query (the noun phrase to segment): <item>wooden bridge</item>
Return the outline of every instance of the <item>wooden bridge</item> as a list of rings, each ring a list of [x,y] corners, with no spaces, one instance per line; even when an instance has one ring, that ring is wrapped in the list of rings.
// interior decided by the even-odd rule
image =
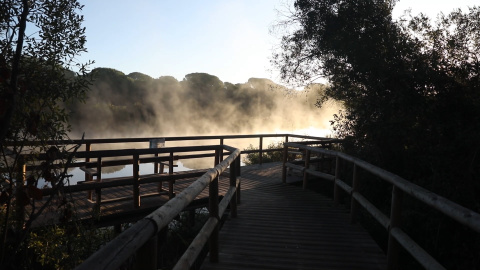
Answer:
[[[295,175],[287,177],[287,183],[281,183],[282,171],[282,163],[270,163],[257,166],[253,166],[243,169],[241,178],[242,188],[241,204],[238,209],[238,217],[227,220],[220,232],[219,241],[219,255],[218,262],[212,263],[207,259],[203,264],[201,269],[341,269],[386,269],[386,257],[384,253],[360,225],[350,223],[350,217],[347,210],[342,206],[335,206],[331,199],[310,190],[303,190],[301,186],[290,185],[294,182],[298,182],[301,178]]]
[[[200,269],[396,269],[399,251],[404,250],[426,269],[445,269],[404,231],[401,225],[402,199],[406,194],[458,222],[476,233],[480,233],[480,214],[458,205],[377,167],[340,152],[329,150],[338,140],[288,134],[265,135],[178,137],[164,138],[166,142],[205,141],[220,140],[216,145],[104,150],[92,150],[92,146],[125,143],[144,144],[156,138],[117,139],[72,141],[68,143],[85,145],[84,149],[76,153],[77,162],[70,165],[83,168],[86,177],[79,184],[63,187],[73,198],[81,220],[94,220],[98,226],[109,226],[132,221],[136,223],[86,260],[78,269],[117,269],[132,261],[134,269],[157,269],[158,247],[162,244],[168,224],[183,211],[200,207],[208,207],[209,219],[173,269],[190,269],[201,264],[203,247],[208,243],[209,252]],[[390,212],[385,213],[374,205],[359,192],[358,170],[364,171],[390,184],[392,188]],[[382,250],[355,220],[361,208],[386,230],[388,246]],[[213,168],[186,172],[174,172],[173,167],[176,160],[211,157]],[[132,164],[132,175],[112,178],[102,177],[102,168],[123,164]],[[225,144],[225,140],[253,139],[258,140],[258,150],[241,151]],[[331,182],[333,199],[307,189],[309,181]],[[241,154],[260,153],[260,165],[240,166]],[[262,153],[283,151],[283,162],[262,164]],[[264,138],[279,137],[285,142],[283,149],[264,149]],[[37,225],[58,218],[55,213],[46,211]],[[154,163],[154,172],[143,173],[139,168],[142,163]],[[34,169],[34,165],[23,165],[23,172]],[[44,190],[44,195],[55,194],[55,188]],[[168,167],[168,174],[158,170],[159,165]],[[37,201],[37,208],[41,208],[47,199]],[[346,204],[341,205],[341,197],[345,197]]]

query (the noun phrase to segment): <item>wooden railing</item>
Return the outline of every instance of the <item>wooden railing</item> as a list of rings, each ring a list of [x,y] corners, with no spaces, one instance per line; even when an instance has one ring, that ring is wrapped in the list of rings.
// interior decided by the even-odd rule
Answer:
[[[63,187],[64,191],[70,193],[92,191],[86,199],[91,200],[96,208],[100,209],[102,203],[108,202],[102,196],[104,190],[112,187],[131,186],[133,191],[131,198],[115,198],[132,200],[135,208],[139,208],[141,204],[140,185],[168,181],[169,185],[168,193],[170,200],[154,212],[136,223],[133,227],[116,238],[82,264],[78,269],[116,269],[124,262],[118,258],[126,259],[133,254],[146,259],[136,260],[145,263],[136,268],[143,269],[155,269],[156,257],[156,234],[164,229],[167,224],[190,204],[205,187],[209,186],[209,208],[210,218],[178,263],[175,269],[186,269],[193,263],[208,238],[210,242],[210,259],[215,262],[218,258],[218,232],[217,228],[218,218],[222,216],[228,204],[231,208],[232,216],[236,215],[236,202],[240,197],[240,183],[236,177],[240,175],[241,154],[258,153],[262,164],[262,154],[269,151],[283,151],[283,149],[264,149],[264,138],[282,138],[285,143],[290,139],[299,140],[314,140],[324,146],[339,143],[335,139],[289,134],[260,134],[253,135],[200,136],[192,137],[164,137],[165,143],[176,141],[202,144],[203,141],[219,140],[219,145],[187,146],[182,146],[158,148],[145,148],[148,142],[160,138],[88,139],[51,142],[52,145],[64,144],[73,145],[82,145],[81,151],[75,153],[75,162],[70,164],[70,167],[84,167],[85,172],[85,179],[78,184]],[[173,164],[175,160],[202,158],[214,157],[215,168],[208,170],[205,174],[197,172],[173,173]],[[112,179],[106,179],[102,177],[102,168],[130,164],[134,168],[131,176]],[[258,139],[258,149],[244,151],[225,145],[225,140]],[[230,165],[230,188],[218,204],[218,176]],[[169,168],[169,174],[158,173],[157,165],[154,166],[154,173],[149,175],[140,174],[138,166],[143,163],[165,163]],[[200,177],[193,184],[179,194],[173,195],[173,181],[183,178]],[[111,144],[122,144],[122,147],[143,147],[140,149],[97,150],[104,148],[116,148]],[[23,173],[37,169],[35,164],[31,164],[22,168]],[[56,189],[42,189],[44,197],[53,194]],[[46,158],[41,154],[35,156],[38,164]],[[229,156],[224,160],[225,155]],[[95,182],[92,176],[96,177]]]
[[[133,192],[133,204],[135,208],[140,208],[140,184],[169,182],[169,187],[168,194],[170,199],[174,197],[173,188],[173,183],[179,179],[195,177],[201,176],[204,172],[188,172],[180,174],[173,174],[173,160],[220,156],[224,154],[222,146],[211,145],[213,146],[198,146],[176,147],[146,149],[128,149],[110,150],[82,151],[75,154],[75,158],[89,160],[93,159],[96,161],[89,161],[73,163],[72,166],[78,167],[85,166],[94,170],[89,176],[93,175],[98,178],[94,181],[90,177],[86,177],[86,181],[81,181],[76,185],[64,186],[64,191],[70,193],[95,190],[95,195],[94,201],[90,193],[86,199],[91,200],[99,207],[101,203],[107,202],[102,199],[102,189],[124,186],[132,186]],[[106,179],[102,179],[102,168],[110,166],[127,165],[129,164],[133,165],[133,170],[131,176]],[[157,163],[157,162],[167,161],[170,167],[169,174],[162,174],[155,170],[153,174],[146,174],[140,175],[139,165],[143,163]],[[214,153],[201,154],[179,155],[178,154],[189,152],[209,151]],[[55,189],[42,189],[44,195],[50,195]],[[113,157],[123,157],[123,159],[117,160],[104,160]],[[113,200],[122,200],[126,198],[117,198]],[[166,156],[158,156],[162,154],[169,154]],[[163,193],[160,189],[157,193]],[[156,195],[155,191],[152,195]]]
[[[71,140],[46,142],[61,149],[61,145],[79,146],[79,151],[75,152],[75,162],[67,164],[69,168],[81,167],[85,172],[83,181],[77,178],[69,179],[80,184],[62,187],[64,191],[71,193],[88,191],[86,199],[94,204],[94,209],[100,210],[102,203],[124,200],[128,199],[132,201],[135,208],[139,208],[141,203],[141,197],[156,196],[160,194],[168,194],[170,199],[174,196],[173,185],[176,180],[201,176],[201,172],[191,172],[179,174],[173,174],[174,161],[188,159],[211,157],[215,156],[215,146],[209,146],[201,145],[218,140],[220,146],[224,145],[227,140],[231,143],[238,143],[247,140],[250,145],[253,140],[258,140],[258,149],[249,150],[240,152],[245,154],[258,153],[260,165],[263,161],[262,157],[264,153],[271,151],[280,151],[284,149],[264,149],[264,139],[269,138],[281,139],[286,143],[289,139],[300,140],[321,140],[326,144],[335,143],[339,140],[292,134],[259,134],[255,135],[225,135],[181,137],[166,137],[162,138],[168,145],[178,141],[181,145],[194,143],[201,146],[185,147],[181,146],[149,149],[146,148],[152,140],[158,140],[158,137],[146,138],[93,139]],[[26,163],[17,164],[19,173],[24,181],[29,174],[44,170],[42,162],[49,159],[47,154],[36,154],[32,156],[26,154]],[[126,177],[107,178],[109,175],[102,176],[103,168],[117,165],[132,165],[132,173]],[[131,186],[133,195],[129,198],[125,197],[106,198],[103,191],[111,187]],[[151,192],[147,194],[140,194],[139,184],[155,183],[159,183],[159,193]],[[144,171],[140,173],[139,168],[141,163],[155,163],[153,174],[145,175]],[[55,188],[42,189],[43,198],[57,193]],[[163,167],[159,172],[157,164],[169,166],[168,175],[163,174]],[[45,142],[28,142],[33,147],[40,145],[45,146]],[[162,182],[168,182],[168,193],[162,190]],[[65,164],[59,163],[58,170],[65,172]],[[100,223],[95,223],[99,226],[108,225],[110,221],[104,220]],[[225,153],[222,151],[218,160],[222,161]],[[131,149],[138,146],[142,149]],[[117,149],[115,150],[100,150],[102,149]],[[241,162],[239,157],[237,163]],[[41,226],[41,222],[36,225]]]
[[[280,151],[284,149],[265,149],[264,144],[264,140],[267,138],[280,138],[282,142],[287,142],[292,139],[295,140],[321,140],[325,143],[337,143],[341,140],[336,139],[304,135],[290,134],[256,134],[252,135],[222,135],[200,136],[188,136],[166,137],[153,137],[131,138],[87,139],[76,139],[60,141],[34,142],[29,143],[33,145],[45,144],[50,145],[81,145],[86,152],[97,150],[98,147],[109,145],[115,149],[119,149],[113,145],[118,144],[133,145],[137,148],[137,145],[143,145],[139,148],[146,148],[150,141],[163,138],[168,146],[168,142],[179,142],[198,145],[208,145],[217,144],[210,141],[217,140],[219,145],[224,145],[228,140],[249,139],[257,139],[259,144],[253,146],[258,146],[257,150],[242,151],[242,154],[255,153],[260,153],[260,165],[262,162],[262,153],[274,151]],[[85,164],[81,162],[72,164],[74,166],[85,166]],[[91,157],[84,154],[85,162],[89,162]],[[235,143],[228,141],[229,145],[235,146]],[[203,143],[200,141],[207,141],[207,143]]]
[[[140,200],[138,193],[138,164],[148,162],[167,162],[172,174],[173,161],[189,158],[215,157],[215,168],[209,170],[186,189],[175,196],[170,196],[170,200],[151,214],[139,221],[85,261],[78,269],[115,269],[121,266],[123,261],[118,258],[126,259],[134,254],[142,258],[136,260],[142,264],[137,265],[137,269],[155,269],[157,253],[157,234],[161,231],[182,211],[208,186],[209,190],[209,213],[210,217],[200,232],[180,259],[174,269],[189,269],[195,261],[206,242],[210,241],[210,261],[218,261],[218,222],[229,204],[232,217],[236,217],[236,203],[240,198],[240,181],[236,179],[240,174],[240,161],[241,153],[259,153],[261,163],[261,155],[268,151],[280,151],[284,149],[263,149],[264,138],[279,137],[286,141],[290,138],[312,140],[310,139],[322,140],[326,144],[337,141],[332,139],[286,134],[262,134],[256,135],[199,136],[195,137],[165,137],[165,142],[178,141],[204,141],[219,140],[220,145],[216,146],[172,147],[149,149],[97,150],[92,150],[92,145],[101,144],[126,143],[139,143],[148,142],[157,138],[101,139],[74,141],[68,143],[86,144],[85,150],[76,154],[76,158],[85,160],[74,165],[91,167],[95,170],[94,174],[101,178],[101,167],[123,164],[134,164],[133,174],[134,206],[139,208]],[[121,184],[128,185],[133,183],[131,179],[113,181],[86,181],[82,184],[69,188],[84,190],[88,187],[95,189],[97,195],[96,202],[101,204],[101,189]],[[257,150],[240,151],[224,144],[226,140],[235,139],[253,139],[258,139],[259,146]],[[230,187],[219,204],[218,199],[218,176],[230,165]],[[180,176],[170,175],[163,175],[154,173],[154,177],[142,176],[142,183],[153,182],[170,179],[174,180]],[[207,151],[215,149],[215,154],[205,153],[200,154],[178,155],[183,152],[202,151]],[[131,156],[122,160],[103,161],[104,157]],[[230,155],[223,161],[224,154]],[[85,180],[92,180],[89,176]],[[151,155],[143,158],[142,155]]]
[[[340,189],[351,196],[350,214],[352,222],[354,222],[360,205],[388,231],[388,246],[387,251],[388,269],[395,269],[397,263],[399,250],[401,246],[418,262],[426,269],[446,269],[402,230],[400,220],[402,209],[402,200],[405,193],[465,226],[480,234],[480,214],[459,205],[391,173],[359,159],[340,152],[315,147],[310,145],[290,142],[284,144],[284,155],[282,181],[286,183],[287,168],[297,169],[303,172],[303,186],[306,187],[309,174],[334,182],[334,202],[339,203]],[[364,197],[359,191],[359,177],[357,177],[359,168],[376,176],[392,185],[391,206],[390,217],[387,216]],[[335,170],[334,174],[318,171],[311,168],[311,154],[316,154],[320,159],[333,158],[335,163]],[[342,160],[353,164],[352,186],[348,185],[344,180],[340,179],[340,165]],[[287,158],[289,150],[298,149],[305,154],[301,165],[296,162],[289,162]]]
[[[214,261],[218,259],[218,226],[219,219],[230,204],[232,216],[236,216],[236,196],[240,184],[236,177],[240,167],[236,165],[240,155],[240,150],[224,145],[218,147],[215,156],[216,166],[208,171],[187,188],[149,215],[137,222],[131,227],[118,236],[101,249],[91,256],[76,269],[117,269],[131,256],[136,253],[144,259],[138,260],[137,269],[156,269],[157,253],[157,234],[162,230],[202,192],[205,188],[209,186],[209,213],[210,217],[174,269],[189,269],[208,240],[210,241],[210,259]],[[218,177],[230,165],[230,187],[219,204],[218,195]],[[224,149],[230,152],[229,156],[220,163],[220,153]]]

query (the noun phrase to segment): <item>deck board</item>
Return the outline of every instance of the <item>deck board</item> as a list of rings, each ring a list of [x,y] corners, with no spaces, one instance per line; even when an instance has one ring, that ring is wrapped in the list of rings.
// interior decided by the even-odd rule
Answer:
[[[219,263],[210,263],[208,256],[204,262],[201,269],[205,270],[220,269],[316,269],[386,269],[386,257],[378,246],[361,226],[350,224],[348,211],[342,206],[334,206],[332,200],[312,191],[304,190],[300,187],[281,183],[281,164],[272,164],[255,167],[248,170],[242,170],[242,195],[241,204],[238,208],[238,218],[228,218],[220,232],[220,246]],[[296,177],[291,177],[286,181],[294,181]]]

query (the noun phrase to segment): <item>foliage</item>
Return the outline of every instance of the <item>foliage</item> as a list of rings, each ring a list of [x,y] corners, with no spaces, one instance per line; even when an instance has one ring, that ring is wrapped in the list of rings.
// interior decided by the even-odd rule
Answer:
[[[280,151],[275,151],[263,152],[262,155],[262,162],[265,163],[274,162],[278,162],[283,161],[283,142],[273,142],[268,145],[266,149],[270,150],[277,149]],[[260,156],[258,152],[254,153],[249,153],[244,156],[243,162],[247,165],[259,164],[260,162]],[[245,151],[256,150],[258,151],[259,149],[250,144],[245,150],[244,148]]]
[[[480,183],[478,179],[480,164],[478,154],[480,143],[475,137],[480,131],[480,8],[472,6],[466,14],[456,10],[448,15],[440,14],[434,24],[424,15],[405,17],[398,21],[393,21],[391,13],[396,1],[386,0],[382,1],[298,0],[294,3],[295,9],[283,23],[293,29],[284,35],[281,42],[281,50],[274,55],[273,63],[280,68],[282,78],[291,83],[305,83],[320,77],[326,77],[330,83],[325,93],[325,97],[343,102],[345,109],[336,115],[332,123],[338,137],[347,139],[345,150],[474,210],[480,213]],[[466,247],[458,241],[452,246],[439,246],[438,242],[426,242],[427,249],[435,254],[447,268],[465,268],[478,267],[478,244]],[[438,226],[438,235],[455,229],[454,225],[444,222],[438,225],[425,220],[427,227]],[[456,261],[451,259],[453,253],[463,253],[463,259]],[[426,237],[432,231],[425,229],[418,233]],[[414,214],[409,214],[405,223],[409,224]]]
[[[71,224],[64,226],[59,226],[45,227],[34,231],[30,234],[28,244],[28,249],[33,255],[34,262],[30,263],[41,269],[72,269],[79,264],[103,245],[114,238],[113,228],[103,228],[95,229],[76,224]]]
[[[72,162],[72,154],[77,148],[56,143],[67,138],[69,113],[68,106],[75,100],[84,99],[89,83],[86,69],[88,64],[76,63],[75,56],[85,51],[85,28],[80,26],[84,18],[77,13],[83,7],[75,0],[44,0],[40,1],[14,0],[0,2],[0,174],[0,236],[0,265],[3,269],[23,267],[14,263],[25,254],[28,244],[29,234],[33,222],[55,198],[59,203],[56,207],[62,220],[66,221],[72,217],[71,211],[68,207],[67,198],[61,189],[67,180],[66,164]],[[43,198],[42,192],[38,184],[40,179],[49,182],[56,192],[46,199],[44,206],[38,206],[35,202]],[[20,170],[23,164],[33,167],[26,175]],[[37,160],[39,151],[47,154],[42,161]]]

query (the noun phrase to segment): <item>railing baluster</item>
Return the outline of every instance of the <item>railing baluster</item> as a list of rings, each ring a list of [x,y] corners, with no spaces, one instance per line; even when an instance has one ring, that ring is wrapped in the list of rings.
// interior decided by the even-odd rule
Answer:
[[[102,169],[102,157],[98,157],[97,160],[96,172],[97,174],[96,178],[96,182],[101,182],[102,180],[102,175],[101,177]],[[99,214],[100,213],[101,205],[101,192],[102,194],[101,188],[97,188],[95,189],[96,197],[96,210]]]
[[[401,223],[401,216],[403,197],[403,191],[393,185],[392,194],[392,198],[390,218],[390,224],[388,229],[389,231],[388,243],[387,258],[387,269],[392,270],[397,269],[398,261],[398,253],[400,249],[400,245],[394,238],[391,233],[391,230],[396,227],[400,227]]]
[[[282,176],[282,183],[286,183],[287,169],[286,165],[288,157],[288,148],[287,144],[284,144],[283,159]]]
[[[224,142],[224,138],[221,138],[220,141],[220,145],[222,148],[220,156],[220,162],[224,161],[223,160],[223,150]]]
[[[236,187],[236,179],[237,181],[236,174],[236,166],[235,162],[231,164],[230,165],[230,173],[229,171],[230,177],[230,188],[235,187]],[[237,195],[239,191],[240,190],[237,190],[230,203],[231,216],[234,218],[235,217],[237,217]]]
[[[158,161],[155,161],[154,164],[154,174],[157,174],[158,173],[158,169],[160,168],[158,168],[159,164]],[[158,155],[160,154],[156,153],[154,154],[155,158],[157,158],[160,156]]]
[[[337,155],[336,157],[335,173],[334,184],[334,202],[337,206],[339,204],[340,198],[340,189],[338,185],[340,170],[340,159]]]
[[[219,175],[210,182],[209,187],[209,214],[210,218],[215,218],[220,219],[219,215],[218,200],[218,185]],[[210,258],[210,262],[218,262],[218,255],[219,251],[218,240],[218,234],[219,232],[218,227],[218,223],[211,235],[209,240]],[[220,151],[218,148],[215,152],[215,167],[219,163],[219,159]]]
[[[133,157],[133,184],[134,208],[139,208],[140,206],[140,194],[139,175],[139,156],[138,154],[134,154]]]
[[[357,166],[354,162],[353,167],[352,186],[351,199],[350,220],[352,224],[355,223],[358,210],[358,204],[356,200],[353,195],[354,195],[354,193],[358,192],[358,183],[357,170]]]
[[[93,180],[93,176],[85,172],[85,179],[84,179],[86,182],[91,181]],[[85,151],[88,152],[92,151],[91,150],[91,143],[86,143],[85,147],[86,147]],[[93,195],[92,191],[88,191],[87,198],[89,200],[93,200]],[[90,162],[90,157],[86,157],[85,160],[86,163]],[[86,165],[85,167],[87,167]]]
[[[311,154],[310,150],[306,150],[305,153],[305,168],[303,176],[303,189],[306,189],[307,187],[308,175],[307,170],[309,169],[310,165],[310,154]]]
[[[241,159],[240,154],[239,155],[233,163],[236,167],[236,176],[238,177],[240,176],[241,166],[241,162],[240,164]],[[236,194],[236,196],[237,204],[241,204],[241,182],[239,182],[238,187]]]
[[[169,174],[172,175],[174,171],[174,153],[172,152],[170,152],[169,161]],[[169,199],[171,199],[175,196],[174,189],[174,182],[172,181],[168,181],[169,185]]]
[[[259,139],[259,164],[262,165],[263,163],[263,136],[260,136]]]

